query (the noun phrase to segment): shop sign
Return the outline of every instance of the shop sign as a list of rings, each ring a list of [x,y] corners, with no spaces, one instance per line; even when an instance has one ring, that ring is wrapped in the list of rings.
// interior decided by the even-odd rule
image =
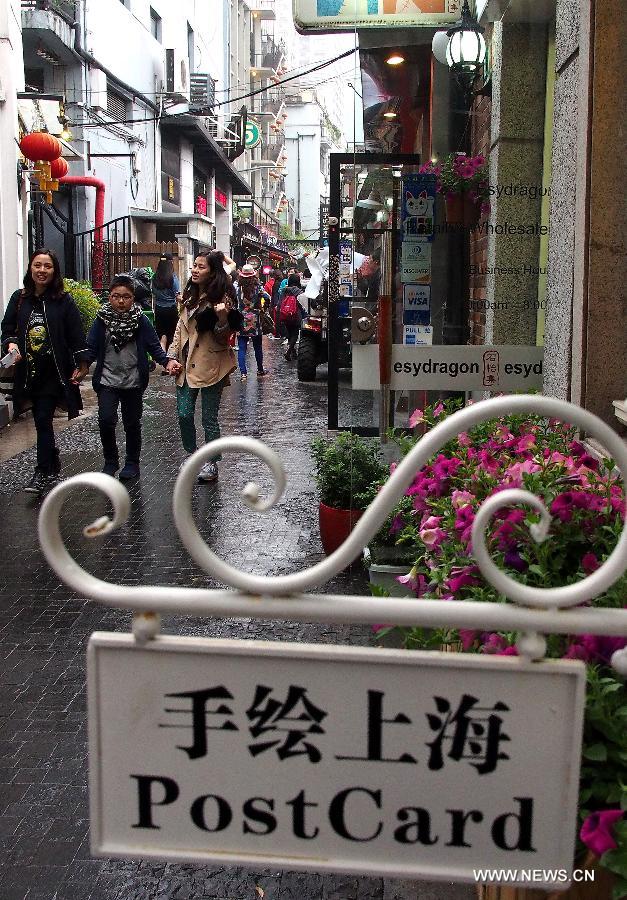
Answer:
[[[401,210],[401,238],[403,242],[412,242],[433,241],[435,232],[435,203],[437,188],[437,184],[435,175],[413,173],[403,176],[402,183]]]
[[[197,196],[195,203],[195,209],[196,213],[205,216],[207,215],[207,199],[202,196]]]
[[[228,197],[226,193],[215,187],[214,192],[214,196],[216,204],[225,210],[228,206]]]
[[[401,246],[401,281],[404,283],[416,283],[429,284],[431,281],[431,244],[427,242],[404,241]]]
[[[247,118],[245,132],[245,149],[253,149],[261,143],[261,132],[258,123],[254,120]]]
[[[131,635],[99,633],[89,639],[88,680],[92,853],[97,856],[118,856],[395,877],[473,882],[476,868],[535,869],[571,869],[575,845],[576,808],[585,688],[585,666],[577,661],[527,662],[519,658],[365,648],[165,636],[140,647]]]
[[[392,347],[391,390],[496,390],[529,392],[542,389],[544,348],[535,346],[503,345],[492,346],[450,345],[426,347],[408,347],[396,344]],[[380,386],[378,375],[378,345],[354,345],[352,349],[352,388],[360,390],[378,390]]]
[[[296,29],[302,33],[351,31],[355,28],[386,27],[430,26],[443,27],[452,23],[460,18],[461,0],[349,0],[293,0],[293,16]]]

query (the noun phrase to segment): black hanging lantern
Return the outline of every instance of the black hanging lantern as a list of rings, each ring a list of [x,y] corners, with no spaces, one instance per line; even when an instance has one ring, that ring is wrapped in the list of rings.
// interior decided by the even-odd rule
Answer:
[[[448,43],[446,50],[446,60],[451,70],[467,89],[483,66],[486,55],[486,44],[483,34],[484,30],[473,16],[468,5],[468,0],[464,0],[460,20],[447,31]]]

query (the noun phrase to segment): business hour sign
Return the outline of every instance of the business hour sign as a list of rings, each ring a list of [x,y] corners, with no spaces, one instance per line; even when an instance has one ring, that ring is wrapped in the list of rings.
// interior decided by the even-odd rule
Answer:
[[[91,637],[88,653],[92,852],[99,856],[128,856],[408,877],[472,881],[474,867],[570,868],[573,859],[584,689],[584,666],[574,661],[529,662],[515,658],[162,636],[140,647],[131,635],[96,634]]]
[[[293,15],[295,27],[302,33],[351,30],[356,26],[361,28],[378,27],[434,26],[443,27],[460,19],[462,0],[293,0]]]

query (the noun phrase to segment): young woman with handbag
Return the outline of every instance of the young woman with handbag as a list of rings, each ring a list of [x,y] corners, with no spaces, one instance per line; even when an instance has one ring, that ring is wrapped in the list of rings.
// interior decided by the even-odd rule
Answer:
[[[224,268],[225,255],[219,250],[196,256],[189,281],[183,293],[183,306],[168,356],[181,364],[181,370],[176,379],[177,389],[177,409],[183,447],[191,455],[197,448],[197,438],[194,417],[197,398],[201,394],[202,422],[206,443],[220,437],[218,416],[222,390],[229,383],[229,376],[236,368],[235,354],[229,343],[229,336],[241,328],[242,318],[233,301],[231,281]],[[198,476],[200,482],[214,482],[218,477],[217,458],[204,465]]]

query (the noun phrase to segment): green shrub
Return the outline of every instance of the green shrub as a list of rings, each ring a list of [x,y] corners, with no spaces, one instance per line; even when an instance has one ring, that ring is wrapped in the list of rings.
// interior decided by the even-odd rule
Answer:
[[[328,506],[343,509],[365,509],[374,497],[374,485],[380,484],[387,472],[387,468],[383,463],[377,443],[373,441],[366,441],[349,432],[343,432],[333,439],[315,438],[311,445],[315,469],[314,476],[319,490],[321,502]]]
[[[86,333],[91,326],[101,305],[89,282],[83,281],[76,281],[65,277],[64,282],[64,288],[70,295],[75,302],[80,312],[83,327]]]

